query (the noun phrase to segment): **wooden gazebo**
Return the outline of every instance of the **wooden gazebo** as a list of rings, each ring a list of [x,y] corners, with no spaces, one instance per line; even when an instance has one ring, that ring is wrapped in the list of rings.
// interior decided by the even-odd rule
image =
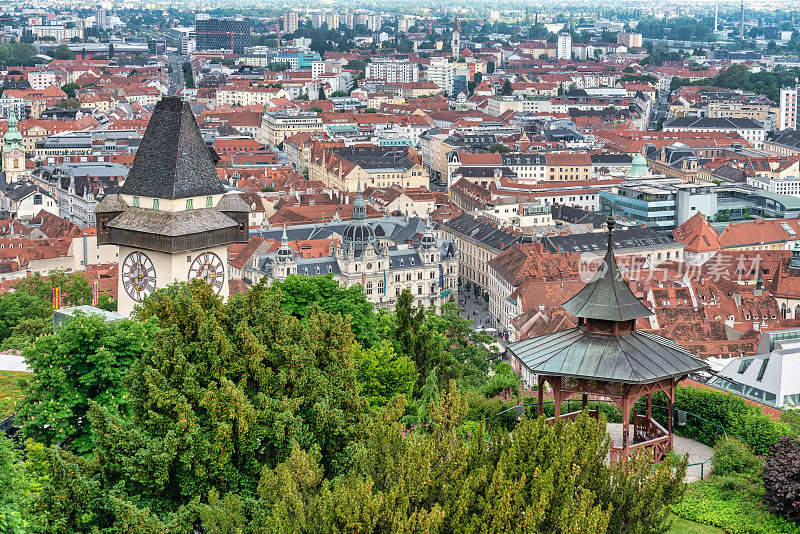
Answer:
[[[609,219],[608,247],[602,264],[592,280],[562,307],[578,319],[578,327],[513,343],[507,348],[538,380],[538,415],[542,415],[545,384],[549,384],[555,400],[555,418],[573,418],[582,411],[561,414],[562,402],[580,394],[583,409],[587,407],[589,395],[598,400],[609,400],[615,403],[622,415],[623,431],[622,444],[611,444],[611,461],[623,461],[638,449],[650,449],[656,461],[660,461],[673,445],[672,423],[675,387],[687,374],[707,369],[707,365],[671,340],[655,334],[635,329],[637,320],[652,315],[651,311],[640,302],[622,278],[613,253],[613,219]],[[669,417],[666,430],[652,418],[652,394],[662,390],[669,399]],[[633,435],[631,440],[629,415],[636,399],[647,395],[646,413],[634,415]],[[599,418],[599,410],[589,411]]]

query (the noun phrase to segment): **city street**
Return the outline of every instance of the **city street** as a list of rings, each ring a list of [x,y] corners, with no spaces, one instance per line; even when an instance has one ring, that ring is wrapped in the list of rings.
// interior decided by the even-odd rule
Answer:
[[[472,291],[466,292],[462,285],[458,294],[458,306],[463,309],[461,316],[474,321],[473,328],[479,331],[482,327],[487,328],[495,328],[489,309],[489,304],[485,301],[483,297],[476,297]]]

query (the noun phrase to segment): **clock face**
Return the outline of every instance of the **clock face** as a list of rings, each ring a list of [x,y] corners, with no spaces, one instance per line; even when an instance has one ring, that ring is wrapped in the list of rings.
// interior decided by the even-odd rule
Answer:
[[[140,302],[149,296],[156,288],[156,273],[154,265],[151,259],[143,252],[136,251],[129,254],[125,259],[122,265],[121,277],[124,288],[129,297],[138,302]]]
[[[189,270],[189,279],[196,278],[204,280],[212,287],[218,295],[222,289],[225,277],[224,265],[219,256],[211,252],[202,252],[192,263]]]

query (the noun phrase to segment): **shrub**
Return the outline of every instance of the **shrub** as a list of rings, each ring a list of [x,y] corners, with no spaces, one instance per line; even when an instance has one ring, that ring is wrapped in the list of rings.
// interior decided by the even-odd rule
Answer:
[[[690,411],[685,428],[673,425],[674,432],[713,447],[717,441],[724,436],[723,427],[729,437],[736,437],[748,445],[755,454],[765,454],[774,443],[783,435],[790,433],[789,425],[764,415],[758,407],[748,404],[743,398],[722,391],[685,386],[677,388],[675,394],[675,410]],[[661,424],[666,426],[667,416],[667,397],[660,392],[653,395],[653,415]]]
[[[486,426],[487,432],[498,428],[502,428],[508,431],[513,430],[517,423],[517,417],[516,410],[509,409],[517,405],[516,399],[512,396],[501,395],[493,398],[486,398],[481,393],[474,391],[467,391],[467,398],[468,411],[466,416],[466,420],[481,423],[486,419]]]
[[[785,519],[770,512],[763,501],[763,487],[756,477],[743,475],[728,475],[721,477],[712,477],[706,480],[689,484],[686,494],[682,502],[673,507],[673,512],[680,517],[699,523],[719,527],[729,534],[800,534],[800,527]]]
[[[715,452],[712,462],[714,475],[745,474],[753,474],[757,473],[761,465],[761,461],[753,453],[747,444],[735,438],[720,439],[715,447]]]
[[[764,500],[769,506],[771,511],[782,516],[796,521],[800,520],[800,441],[792,437],[784,437],[772,446],[769,453],[765,459],[765,465],[762,475],[762,479],[764,483]]]
[[[772,446],[779,441],[782,436],[788,435],[791,431],[788,425],[762,414],[757,407],[749,406],[754,410],[740,419],[739,426],[733,430],[744,442],[748,444],[755,453],[761,455],[767,454]]]

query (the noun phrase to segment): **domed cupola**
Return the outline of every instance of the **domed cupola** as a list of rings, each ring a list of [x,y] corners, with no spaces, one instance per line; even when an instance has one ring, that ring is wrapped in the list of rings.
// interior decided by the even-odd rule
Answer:
[[[432,228],[430,224],[430,217],[428,217],[423,235],[420,241],[422,247],[427,248],[432,248],[436,246],[436,240],[433,234]]]
[[[354,257],[360,257],[369,246],[375,247],[376,243],[376,237],[373,229],[366,221],[366,204],[362,196],[360,183],[359,181],[353,205],[352,220],[344,229],[342,235],[342,245],[345,250],[352,250]]]
[[[295,252],[289,244],[286,232],[286,227],[284,223],[283,233],[280,247],[277,251],[276,256],[276,261],[279,263],[285,263],[294,259]]]

